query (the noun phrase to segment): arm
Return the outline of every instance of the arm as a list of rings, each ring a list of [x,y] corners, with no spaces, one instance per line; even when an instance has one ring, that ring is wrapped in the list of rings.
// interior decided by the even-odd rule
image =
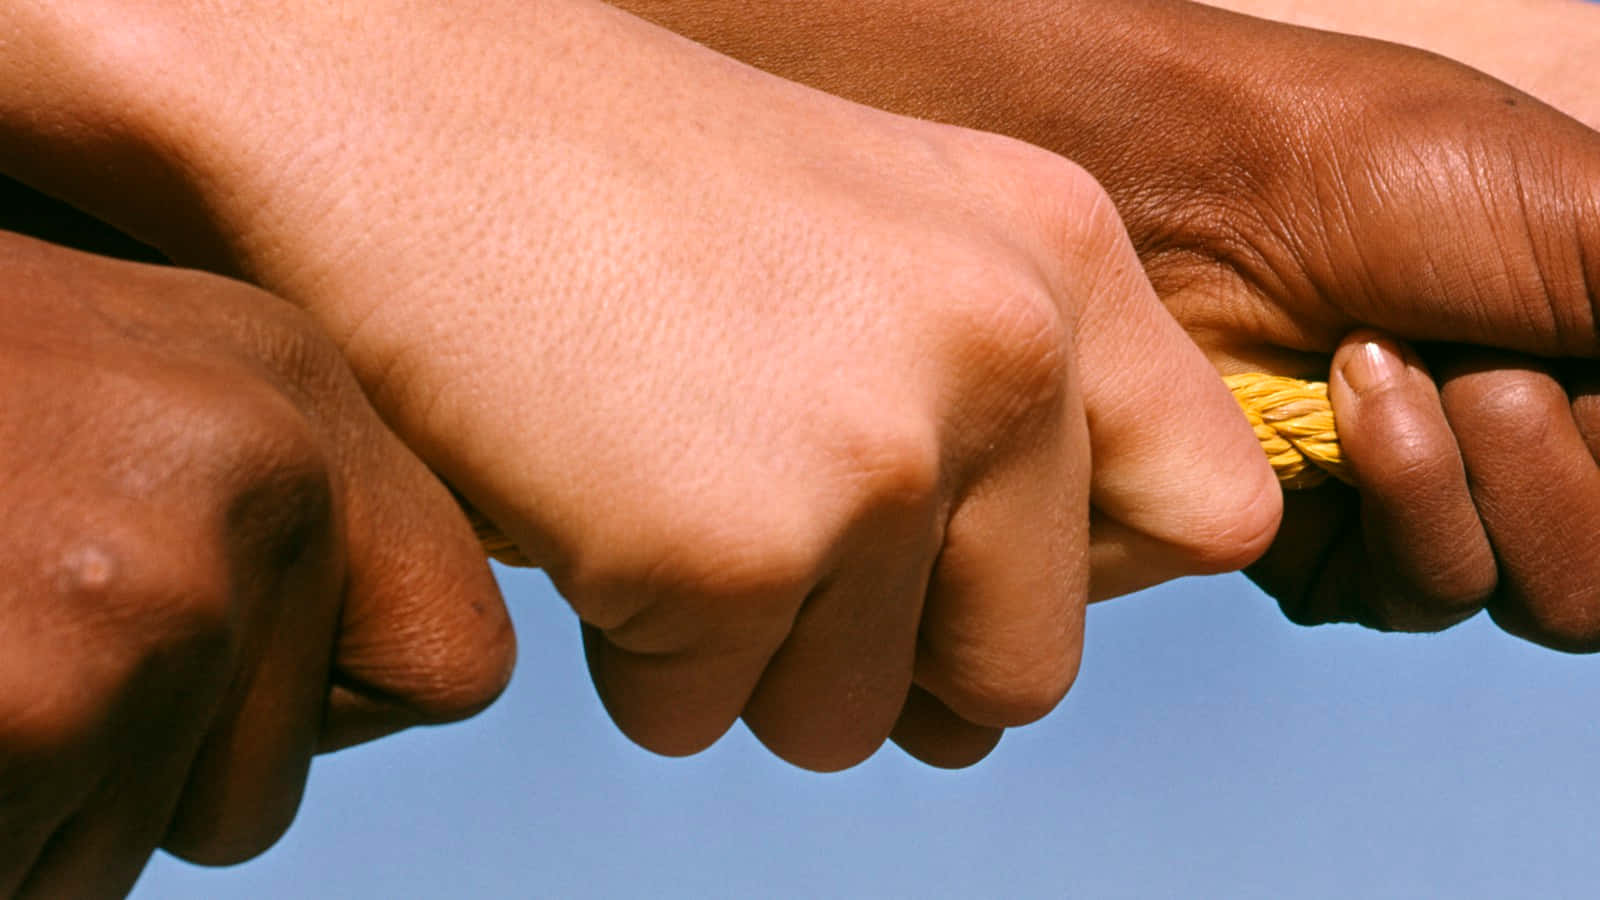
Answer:
[[[1213,0],[1209,5],[1282,22],[1401,43],[1444,55],[1493,75],[1593,127],[1600,127],[1600,92],[1595,89],[1593,60],[1600,59],[1600,5],[1582,0],[1409,0],[1400,4],[1368,0],[1334,3],[1323,0]]]
[[[1106,539],[1094,556],[1120,585],[1239,565],[1263,548],[1277,520],[1278,492],[1231,399],[1150,294],[1112,205],[1081,169],[1016,141],[882,114],[759,73],[601,4],[566,0],[447,3],[232,3],[225,18],[196,5],[106,2],[7,16],[42,59],[22,60],[4,88],[0,164],[193,262],[241,273],[309,309],[341,345],[378,406],[409,443],[549,572],[587,627],[592,674],[606,706],[628,735],[663,753],[690,753],[711,743],[740,716],[776,752],[807,767],[840,768],[868,756],[891,732],[916,754],[947,764],[976,760],[1004,727],[1042,716],[1071,684],[1080,651],[1091,502]],[[1184,423],[1172,455],[1143,450],[1174,422]]]

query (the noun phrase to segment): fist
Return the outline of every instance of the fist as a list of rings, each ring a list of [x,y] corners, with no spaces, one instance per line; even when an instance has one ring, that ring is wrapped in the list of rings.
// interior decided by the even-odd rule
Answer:
[[[514,648],[504,610],[471,533],[444,487],[382,427],[333,346],[296,311],[264,293],[217,277],[106,260],[0,233],[0,283],[7,313],[0,327],[0,469],[9,506],[0,527],[0,860],[0,896],[102,896],[126,891],[158,844],[207,864],[239,861],[268,847],[292,820],[311,755],[411,725],[467,716],[497,696],[509,673]]]

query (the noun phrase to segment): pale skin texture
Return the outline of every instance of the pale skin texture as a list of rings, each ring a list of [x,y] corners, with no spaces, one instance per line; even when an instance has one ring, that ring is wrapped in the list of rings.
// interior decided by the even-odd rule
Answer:
[[[1007,727],[1043,716],[1067,690],[1077,669],[1089,580],[1119,589],[1246,564],[1271,541],[1281,501],[1258,447],[1203,356],[1157,303],[1105,192],[1077,167],[1021,142],[884,114],[768,77],[596,2],[500,2],[473,6],[429,2],[13,5],[0,20],[21,50],[0,62],[0,164],[193,263],[238,273],[310,310],[345,352],[377,406],[417,452],[546,568],[587,627],[592,674],[608,710],[627,735],[660,753],[691,753],[715,741],[739,716],[782,758],[830,770],[861,761],[891,735],[916,756],[946,766],[976,761]]]
[[[0,476],[8,500],[0,556],[0,897],[114,897],[128,890],[158,843],[193,861],[236,862],[269,847],[294,816],[311,756],[421,723],[457,720],[488,704],[507,682],[515,653],[509,623],[492,578],[448,492],[377,418],[333,345],[299,311],[255,289],[208,275],[107,260],[0,233],[0,392]]]
[[[1600,495],[1588,488],[1592,461],[1582,441],[1562,440],[1534,459],[1511,436],[1530,422],[1557,422],[1567,437],[1592,431],[1582,390],[1563,402],[1531,360],[1512,360],[1439,392],[1416,356],[1413,374],[1358,393],[1345,388],[1343,357],[1330,359],[1352,329],[1376,327],[1410,340],[1502,347],[1544,357],[1595,357],[1600,283],[1600,136],[1531,97],[1459,64],[1396,45],[1311,31],[1167,0],[1015,0],[993,5],[950,0],[803,0],[769,4],[711,0],[623,0],[618,4],[739,58],[862,102],[1021,138],[1075,159],[1108,188],[1162,300],[1223,372],[1256,369],[1319,378],[1330,370],[1363,480],[1360,496],[1339,486],[1290,498],[1275,548],[1250,572],[1298,622],[1357,621],[1384,628],[1437,630],[1487,607],[1504,628],[1567,651],[1600,649],[1600,554],[1589,540],[1551,541],[1549,534],[1600,534]],[[1576,113],[1592,112],[1592,66],[1568,74],[1526,50],[1493,59],[1525,84],[1554,88]],[[1594,15],[1567,6],[1549,46],[1573,45],[1574,63],[1596,31],[1570,32]],[[1501,30],[1479,17],[1476,50]],[[1403,346],[1377,343],[1378,356],[1399,360]],[[1460,353],[1429,350],[1452,373]]]

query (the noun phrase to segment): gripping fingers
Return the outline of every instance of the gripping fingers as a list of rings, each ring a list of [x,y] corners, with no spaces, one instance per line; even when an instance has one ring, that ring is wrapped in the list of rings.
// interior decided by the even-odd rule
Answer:
[[[246,607],[255,618],[239,651],[247,666],[236,678],[190,770],[188,782],[163,846],[184,859],[207,864],[234,864],[263,852],[287,829],[296,812],[318,736],[344,577],[335,522],[323,517],[288,541],[295,558],[281,569],[269,563],[241,568],[258,583],[239,585],[242,590],[265,594]],[[269,561],[285,551],[281,545],[250,548]]]
[[[976,764],[991,752],[1003,736],[1003,729],[976,725],[957,715],[926,690],[914,685],[891,735],[892,740],[911,756],[929,765],[949,769],[962,768]]]
[[[1094,592],[1096,599],[1145,587],[1181,575],[1214,573],[1243,567],[1267,549],[1280,520],[1282,495],[1254,435],[1210,363],[1156,299],[1123,232],[1101,243],[1097,259],[1083,260],[1083,271],[1100,274],[1082,285],[1087,298],[1077,332],[1084,407],[1090,426],[1094,466],[1091,498],[1096,511],[1118,527],[1098,527],[1094,536]]]
[[[1334,358],[1328,393],[1338,418],[1341,440],[1360,492],[1360,535],[1348,532],[1329,564],[1348,568],[1360,582],[1345,593],[1363,608],[1355,613],[1364,622],[1391,630],[1430,631],[1446,628],[1475,614],[1494,591],[1497,575],[1493,553],[1469,491],[1463,463],[1431,377],[1411,349],[1373,332],[1358,332],[1347,337]]]
[[[643,747],[668,756],[690,755],[711,746],[738,719],[770,659],[781,645],[805,597],[801,591],[786,591],[775,594],[756,593],[733,595],[716,604],[718,613],[703,612],[704,597],[654,602],[623,624],[604,630],[585,624],[584,641],[592,681],[610,716],[624,734]]]
[[[1593,536],[1600,533],[1600,474],[1561,384],[1546,366],[1513,354],[1472,352],[1437,367],[1443,380],[1442,403],[1456,434],[1478,510],[1499,561],[1500,585],[1488,608],[1497,623],[1507,631],[1543,645],[1571,652],[1600,651],[1600,573],[1597,569]]]
[[[751,730],[773,753],[796,765],[819,771],[834,771],[857,764],[875,752],[889,736],[911,685],[919,617],[934,552],[929,539],[902,548],[878,545],[891,558],[851,566],[805,602],[783,647],[770,661],[742,716]]]
[[[345,542],[349,573],[332,674],[334,684],[319,748],[325,752],[369,740],[416,724],[452,721],[475,713],[494,700],[508,683],[515,661],[516,643],[509,617],[478,542],[447,489],[363,408],[347,411],[343,421],[364,424],[359,440],[346,441],[345,482],[352,486],[347,503]]]
[[[992,470],[961,499],[948,524],[944,544],[929,589],[916,668],[916,682],[953,713],[973,725],[993,728],[1023,725],[1044,715],[1058,703],[1074,681],[1081,653],[1088,574],[1087,547],[1088,440],[1074,396],[1068,396],[1062,414],[1049,418],[1038,441]]]

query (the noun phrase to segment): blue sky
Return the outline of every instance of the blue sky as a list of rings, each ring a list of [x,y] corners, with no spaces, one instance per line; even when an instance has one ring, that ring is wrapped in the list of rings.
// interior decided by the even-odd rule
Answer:
[[[318,760],[298,822],[279,846],[243,867],[206,871],[159,857],[134,892],[140,898],[917,897],[1592,897],[1600,870],[1600,659],[1557,654],[1514,640],[1481,617],[1437,637],[1378,635],[1347,626],[1301,629],[1284,621],[1271,601],[1238,576],[1181,581],[1092,609],[1083,672],[1067,701],[1046,721],[1008,735],[988,761],[956,773],[925,769],[890,746],[856,770],[828,776],[801,772],[771,757],[740,729],[697,758],[662,760],[630,744],[611,727],[587,683],[574,619],[538,572],[501,572],[522,641],[522,661],[511,689],[493,709],[468,723],[418,731]]]

